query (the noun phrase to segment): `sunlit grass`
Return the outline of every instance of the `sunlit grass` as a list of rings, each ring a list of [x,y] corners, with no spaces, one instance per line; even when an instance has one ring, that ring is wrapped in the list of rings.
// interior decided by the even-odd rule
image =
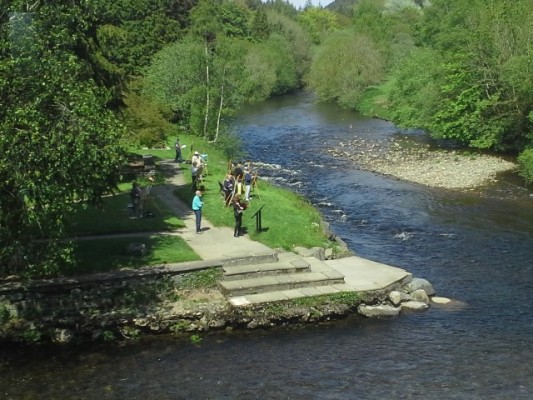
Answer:
[[[316,246],[328,246],[328,241],[322,231],[320,214],[312,205],[300,196],[288,190],[274,186],[258,177],[256,188],[252,192],[252,200],[243,217],[243,227],[246,227],[251,238],[273,248],[283,248],[289,250],[295,246],[311,247]],[[228,166],[228,160],[216,149],[211,146],[201,147],[209,152],[208,175],[204,177],[205,190],[203,196],[204,203],[203,216],[216,226],[234,226],[234,219],[232,207],[225,207],[218,183],[224,180]],[[176,195],[190,206],[193,196],[190,184],[191,178],[188,165],[182,164],[187,182],[187,186],[176,189]],[[256,219],[251,216],[262,206],[262,232],[256,232]]]

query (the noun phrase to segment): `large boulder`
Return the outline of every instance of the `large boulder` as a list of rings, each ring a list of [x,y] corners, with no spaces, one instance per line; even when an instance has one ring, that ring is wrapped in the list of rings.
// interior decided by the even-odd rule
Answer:
[[[431,284],[431,283],[424,279],[420,278],[413,278],[413,280],[409,283],[404,286],[404,289],[409,293],[411,293],[417,290],[422,289],[425,291],[428,296],[431,296],[435,294],[435,292]]]
[[[406,293],[398,291],[393,291],[389,293],[389,299],[394,306],[398,306],[403,302],[410,300],[411,300],[411,297]]]
[[[401,307],[395,307],[391,305],[372,305],[374,306],[362,304],[358,308],[358,313],[366,317],[372,318],[389,317],[393,317],[399,315]]]
[[[418,289],[410,293],[410,296],[413,301],[420,302],[427,304],[429,304],[429,298],[425,290],[421,289]]]

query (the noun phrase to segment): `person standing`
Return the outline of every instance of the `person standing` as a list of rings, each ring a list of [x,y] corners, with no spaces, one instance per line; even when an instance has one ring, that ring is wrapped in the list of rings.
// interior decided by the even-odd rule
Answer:
[[[252,180],[252,175],[248,169],[245,169],[244,176],[245,195],[245,199],[248,203],[250,200],[250,195]]]
[[[204,203],[202,200],[202,192],[199,190],[197,190],[193,199],[192,204],[192,208],[195,214],[196,224],[196,233],[199,234],[201,233],[201,228],[202,208]]]
[[[137,182],[133,182],[132,184],[132,188],[130,192],[130,197],[132,202],[132,206],[133,216],[138,218],[142,217],[142,190]]]
[[[225,199],[225,203],[228,207],[231,201],[231,197],[234,191],[234,184],[235,182],[233,177],[229,172],[223,182],[223,187]]]
[[[175,158],[175,163],[183,162],[182,161],[182,157],[181,146],[179,140],[179,138],[176,139],[175,148],[176,155]]]
[[[234,196],[233,203],[234,214],[235,220],[234,237],[239,237],[242,225],[242,218],[243,212],[245,209],[245,205],[240,202],[240,197],[238,194]]]
[[[198,183],[200,179],[201,181],[201,176],[203,168],[203,161],[199,152],[195,151],[193,156],[191,160],[191,164],[192,186],[192,190],[195,191],[198,189]]]

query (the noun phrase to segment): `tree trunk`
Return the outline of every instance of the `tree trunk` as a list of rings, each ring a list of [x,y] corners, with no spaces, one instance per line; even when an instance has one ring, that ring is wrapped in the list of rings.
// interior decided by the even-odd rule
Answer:
[[[224,86],[225,74],[226,70],[224,67],[222,83],[220,90],[220,100],[218,113],[217,118],[215,137],[212,143],[214,143],[218,140],[220,128],[221,113],[222,113],[224,98]]]
[[[206,106],[205,113],[204,126],[204,130],[203,134],[205,139],[207,139],[207,132],[209,113],[210,100],[209,91],[210,87],[209,66],[208,46],[206,42],[205,50],[206,60]]]

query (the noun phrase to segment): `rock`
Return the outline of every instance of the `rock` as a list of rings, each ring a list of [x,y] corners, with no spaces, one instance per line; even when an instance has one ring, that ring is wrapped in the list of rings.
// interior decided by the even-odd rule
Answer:
[[[432,301],[437,304],[446,304],[451,302],[451,300],[447,298],[443,297],[432,297]]]
[[[404,286],[404,289],[409,293],[411,293],[417,290],[422,289],[425,291],[428,296],[431,296],[435,294],[435,292],[431,284],[427,280],[420,278],[413,278],[413,280],[409,283]]]
[[[325,258],[326,260],[330,260],[334,258],[333,249],[331,248],[326,248],[324,252]]]
[[[428,308],[428,304],[422,302],[416,301],[408,301],[401,304],[401,306],[402,312],[405,308],[405,310],[415,311],[424,310]]]
[[[425,290],[421,289],[420,289],[413,291],[410,295],[412,300],[417,302],[421,302],[427,304],[429,304],[429,298]]]
[[[358,308],[358,313],[364,316],[371,318],[389,317],[393,317],[399,315],[401,307],[395,307],[391,305],[379,305],[373,306],[362,304]]]
[[[308,249],[309,248],[299,247],[294,247],[293,251],[297,254],[298,254],[304,257],[314,257],[322,261],[326,260],[325,259],[325,251],[323,248],[319,247],[315,247]]]
[[[61,343],[63,344],[72,342],[74,338],[74,333],[71,331],[67,329],[55,329],[53,333],[53,341],[57,343]]]
[[[403,292],[396,291],[392,291],[389,295],[389,299],[394,306],[396,306],[400,305],[400,303],[410,300],[411,298],[409,295]]]
[[[127,247],[127,254],[132,255],[139,256],[143,256],[146,252],[146,245],[143,243],[129,243]]]

